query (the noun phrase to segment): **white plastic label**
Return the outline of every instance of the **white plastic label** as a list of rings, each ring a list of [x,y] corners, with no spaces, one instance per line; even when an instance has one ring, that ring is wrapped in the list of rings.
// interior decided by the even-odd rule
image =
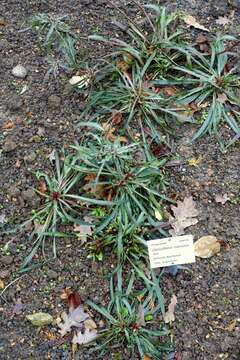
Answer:
[[[183,264],[191,263],[195,262],[195,257],[193,241],[193,235],[181,235],[183,236],[178,236],[160,239],[152,240],[147,241],[148,248],[151,268],[163,267],[167,266]]]

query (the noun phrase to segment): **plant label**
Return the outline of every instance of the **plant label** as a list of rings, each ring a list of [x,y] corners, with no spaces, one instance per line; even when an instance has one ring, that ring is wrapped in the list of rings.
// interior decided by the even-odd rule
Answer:
[[[181,236],[177,236],[154,240],[150,240],[147,242],[151,268],[155,268],[182,264],[191,263],[195,262],[195,255],[193,241],[193,235],[183,235]]]

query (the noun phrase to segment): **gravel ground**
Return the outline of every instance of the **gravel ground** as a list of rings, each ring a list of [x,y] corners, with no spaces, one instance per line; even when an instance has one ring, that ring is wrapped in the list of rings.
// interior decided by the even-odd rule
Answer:
[[[36,199],[31,189],[36,184],[32,172],[52,170],[49,155],[55,149],[72,143],[81,135],[74,122],[81,113],[84,103],[76,93],[69,91],[67,81],[70,76],[60,72],[57,78],[45,78],[47,67],[37,33],[30,29],[24,32],[18,31],[29,17],[37,13],[68,14],[72,29],[79,31],[83,37],[95,33],[109,37],[113,34],[123,35],[108,21],[117,13],[105,0],[59,0],[45,1],[1,0],[0,5],[0,129],[0,172],[0,214],[8,218],[23,218],[29,208],[36,205]],[[239,175],[239,142],[225,152],[221,150],[215,139],[207,136],[193,146],[187,143],[194,129],[188,126],[183,126],[183,137],[175,141],[173,150],[185,160],[180,165],[169,168],[167,175],[171,183],[170,192],[178,194],[180,200],[189,195],[195,200],[200,213],[198,224],[188,228],[195,240],[204,235],[213,235],[229,245],[221,247],[221,252],[210,259],[200,259],[187,270],[183,270],[174,278],[167,274],[161,278],[161,284],[167,303],[173,293],[177,296],[176,319],[172,326],[174,344],[176,349],[175,360],[201,360],[240,359],[239,340],[240,323],[239,302],[239,247],[240,233],[239,210],[240,198]],[[108,282],[97,277],[112,267],[114,255],[107,255],[104,264],[92,263],[81,253],[75,250],[81,248],[72,240],[61,239],[58,248],[58,258],[49,265],[18,278],[16,271],[26,251],[27,243],[26,232],[0,237],[0,249],[10,240],[9,255],[0,250],[0,279],[4,291],[0,299],[0,360],[15,359],[21,360],[66,359],[128,359],[128,355],[123,352],[111,354],[102,358],[81,350],[71,355],[70,337],[60,338],[56,326],[50,326],[38,329],[25,320],[26,314],[40,311],[50,313],[54,317],[65,308],[60,296],[65,287],[72,286],[77,289],[83,302],[88,299],[104,306],[108,298]],[[238,35],[240,1],[235,0],[227,1],[183,0],[161,2],[171,10],[178,9],[192,15],[202,24],[210,29],[210,34],[224,28],[215,22],[221,16],[231,16],[231,24],[225,27],[223,31]],[[99,44],[89,42],[84,48],[79,43],[79,60],[88,58],[91,64],[106,53],[108,49]],[[21,80],[11,74],[12,68],[20,63],[28,69],[28,76]],[[131,1],[115,1],[132,17],[138,12]],[[19,315],[12,316],[12,306],[19,297],[25,306]],[[227,194],[231,200],[223,204],[215,202],[215,196]],[[203,158],[197,166],[189,166],[188,158]],[[193,38],[202,32],[189,28],[189,36]],[[1,129],[8,123],[13,123],[12,129]]]

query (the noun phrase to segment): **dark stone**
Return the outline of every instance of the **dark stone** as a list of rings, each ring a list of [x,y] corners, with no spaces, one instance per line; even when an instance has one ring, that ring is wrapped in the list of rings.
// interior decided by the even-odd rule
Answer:
[[[6,139],[6,140],[3,146],[3,150],[6,152],[10,152],[16,149],[18,145],[16,140],[13,138],[10,138]]]
[[[23,104],[23,100],[20,95],[13,95],[9,100],[7,104],[8,109],[12,111],[16,111],[20,110]]]
[[[7,256],[4,256],[0,258],[0,262],[5,265],[10,265],[13,261],[13,257],[9,255],[5,255]]]
[[[60,107],[61,103],[61,98],[59,96],[52,94],[54,95],[50,95],[48,98],[48,104],[49,108],[54,109],[56,109]]]
[[[51,279],[57,279],[58,277],[58,273],[56,271],[52,270],[48,270],[48,278]]]

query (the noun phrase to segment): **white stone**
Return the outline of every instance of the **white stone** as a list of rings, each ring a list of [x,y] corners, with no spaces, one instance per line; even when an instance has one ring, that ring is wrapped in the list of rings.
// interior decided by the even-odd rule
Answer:
[[[23,65],[19,64],[13,68],[12,71],[12,75],[13,75],[19,78],[25,78],[27,74],[27,70]]]

